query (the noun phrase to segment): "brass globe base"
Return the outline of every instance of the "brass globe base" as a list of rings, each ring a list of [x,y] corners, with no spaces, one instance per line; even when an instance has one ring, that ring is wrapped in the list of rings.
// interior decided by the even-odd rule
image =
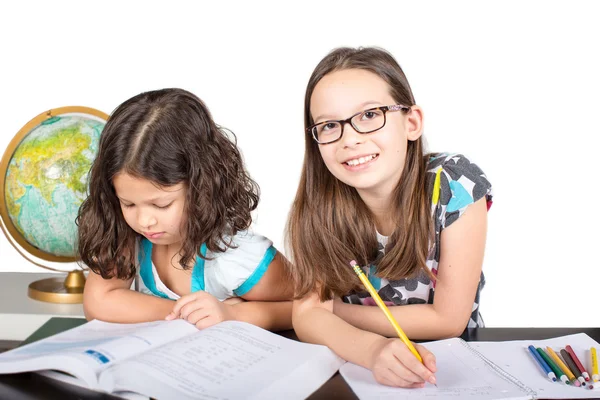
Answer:
[[[75,304],[83,302],[83,291],[85,283],[85,276],[81,270],[76,270],[68,273],[67,277],[63,280],[62,278],[49,278],[33,282],[29,285],[28,292],[29,297],[33,299],[46,302],[68,304]]]

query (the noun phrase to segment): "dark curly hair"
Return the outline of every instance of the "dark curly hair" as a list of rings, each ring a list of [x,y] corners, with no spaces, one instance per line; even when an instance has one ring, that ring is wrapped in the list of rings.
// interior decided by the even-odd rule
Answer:
[[[185,270],[196,255],[203,257],[199,249],[204,242],[211,252],[223,252],[231,245],[229,237],[251,225],[251,212],[258,206],[259,188],[246,171],[233,132],[230,136],[214,122],[209,111],[201,100],[190,92],[180,89],[164,89],[142,93],[124,102],[111,115],[101,135],[98,154],[90,170],[89,183],[89,195],[80,207],[77,219],[78,231],[78,251],[82,262],[105,279],[111,278],[130,279],[136,274],[135,247],[140,235],[128,226],[123,216],[113,184],[113,178],[121,172],[151,181],[159,187],[167,187],[182,183],[187,186],[184,223],[180,265]]]

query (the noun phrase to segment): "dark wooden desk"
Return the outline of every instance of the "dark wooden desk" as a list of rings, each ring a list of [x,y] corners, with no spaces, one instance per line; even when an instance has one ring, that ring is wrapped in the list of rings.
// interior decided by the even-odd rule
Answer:
[[[0,375],[0,399],[22,400],[55,399],[67,399],[98,400],[119,399],[116,397],[91,391],[56,381],[31,373],[9,375]],[[582,332],[586,333],[595,340],[600,342],[600,328],[482,328],[469,330],[461,337],[468,341],[536,340],[546,339],[554,337]],[[338,372],[330,380],[308,398],[311,400],[357,399],[357,398]],[[296,340],[295,332],[290,331],[280,333],[285,337]],[[5,347],[16,346],[16,342],[0,342]]]

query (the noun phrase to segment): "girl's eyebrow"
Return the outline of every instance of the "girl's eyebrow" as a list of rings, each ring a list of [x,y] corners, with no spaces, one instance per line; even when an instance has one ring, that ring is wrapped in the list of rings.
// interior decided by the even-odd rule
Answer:
[[[154,197],[150,199],[143,201],[146,203],[152,203],[156,201],[164,200],[168,200],[168,195],[166,196],[160,196]],[[125,202],[129,202],[134,203],[119,196],[117,196],[119,200]]]
[[[365,106],[371,105],[375,106],[378,105],[383,104],[382,102],[371,100],[358,104],[360,105],[356,107],[360,110],[357,112],[363,111]],[[322,119],[329,120],[331,120],[335,118],[330,114],[322,114],[312,120],[317,121]]]

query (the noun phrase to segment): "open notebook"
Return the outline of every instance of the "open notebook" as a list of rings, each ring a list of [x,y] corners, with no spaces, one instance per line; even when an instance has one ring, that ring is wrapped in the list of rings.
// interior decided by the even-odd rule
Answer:
[[[228,321],[200,330],[182,319],[171,321],[163,321],[135,324],[119,324],[93,321],[78,327],[0,354],[0,374],[39,371],[47,376],[91,389],[114,394],[122,397],[188,400],[207,399],[267,399],[271,398],[302,399],[307,397],[331,377],[344,362],[326,347],[294,341],[243,322]]]
[[[580,357],[584,367],[591,369],[589,347],[600,347],[598,343],[585,334],[582,333],[544,340],[511,341],[497,342],[467,342],[457,338],[425,343],[426,347],[436,355],[438,370],[436,374],[438,388],[427,383],[423,389],[409,389],[393,388],[378,384],[374,379],[371,371],[350,363],[343,365],[339,371],[360,399],[392,399],[397,400],[467,398],[480,400],[513,399],[561,399],[565,398],[574,399],[600,398],[600,391],[550,382],[529,353],[527,346],[562,348],[569,344]]]

